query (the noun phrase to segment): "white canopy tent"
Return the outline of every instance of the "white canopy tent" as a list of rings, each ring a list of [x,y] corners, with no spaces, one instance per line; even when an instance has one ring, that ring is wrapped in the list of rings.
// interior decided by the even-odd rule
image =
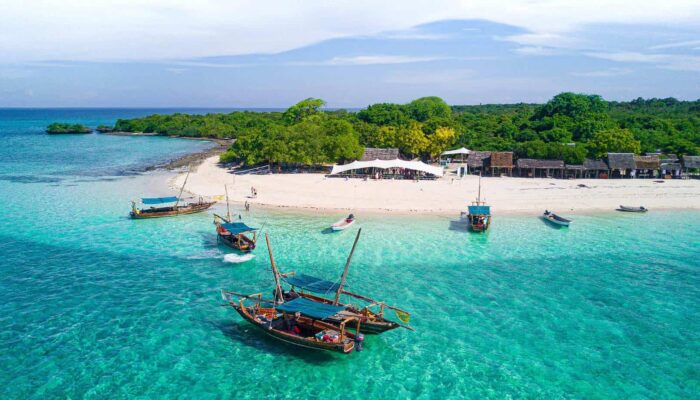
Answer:
[[[351,163],[343,165],[334,165],[331,172],[331,175],[339,174],[347,171],[360,169],[371,168],[387,169],[392,168],[401,168],[428,173],[439,177],[443,176],[443,168],[429,165],[419,161],[408,161],[397,159],[393,160],[384,160],[362,161],[355,161]]]
[[[441,156],[455,155],[467,155],[472,151],[468,149],[463,147],[462,148],[453,150],[446,151],[442,153],[441,152]]]

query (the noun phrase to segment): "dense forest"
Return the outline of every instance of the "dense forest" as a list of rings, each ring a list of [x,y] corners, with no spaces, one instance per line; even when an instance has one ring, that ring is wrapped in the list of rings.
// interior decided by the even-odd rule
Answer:
[[[463,146],[470,149],[512,151],[519,157],[563,160],[570,164],[579,164],[587,157],[602,157],[608,152],[632,152],[640,154],[654,152],[695,155],[700,154],[700,100],[691,102],[672,99],[639,99],[629,102],[609,102],[596,95],[561,93],[543,105],[531,104],[461,106],[450,106],[438,97],[424,97],[405,104],[377,103],[355,113],[344,110],[323,111],[324,100],[311,98],[301,101],[283,112],[235,112],[224,114],[190,115],[185,114],[157,115],[118,121],[114,130],[136,132],[155,132],[166,135],[238,139],[221,157],[222,161],[242,161],[249,165],[266,163],[307,165],[340,162],[360,158],[364,147],[398,147],[405,156],[435,159],[444,150]]]

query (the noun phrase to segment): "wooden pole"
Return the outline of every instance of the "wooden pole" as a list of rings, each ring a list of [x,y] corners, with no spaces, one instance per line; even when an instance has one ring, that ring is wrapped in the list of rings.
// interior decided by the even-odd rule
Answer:
[[[333,305],[337,305],[339,301],[342,290],[346,280],[349,268],[351,261],[353,255],[361,233],[361,227],[357,234],[353,245],[350,253],[347,259],[343,273],[341,277],[341,281],[337,290]]]
[[[230,207],[229,202],[229,198],[228,194],[227,185],[225,184],[226,203],[227,205],[227,222],[231,222]]]
[[[275,281],[276,293],[276,299],[279,305],[284,302],[279,277],[279,272],[276,265],[271,246],[269,238],[269,234],[266,233],[265,236],[268,248],[269,255],[272,269]]]
[[[185,179],[181,188],[177,199],[174,207],[177,213],[177,209],[179,201],[179,200],[184,190],[184,188],[187,182],[190,172],[189,168]]]

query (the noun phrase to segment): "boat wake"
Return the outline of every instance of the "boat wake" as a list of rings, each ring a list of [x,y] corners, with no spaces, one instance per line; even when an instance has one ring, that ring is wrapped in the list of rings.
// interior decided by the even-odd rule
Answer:
[[[256,256],[252,254],[238,255],[240,254],[227,254],[223,257],[224,262],[231,263],[243,263],[252,260]]]

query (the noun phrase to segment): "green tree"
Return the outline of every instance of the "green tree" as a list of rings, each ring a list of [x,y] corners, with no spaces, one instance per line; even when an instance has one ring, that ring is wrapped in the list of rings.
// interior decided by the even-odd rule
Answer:
[[[640,142],[635,139],[631,131],[627,129],[617,128],[596,132],[589,143],[589,154],[593,157],[599,158],[603,157],[609,152],[622,152],[639,153],[641,149]]]
[[[450,118],[452,115],[452,109],[439,97],[432,96],[430,97],[425,97],[417,99],[407,105],[407,111],[412,118],[420,122],[424,122],[431,118]]]
[[[320,113],[319,109],[326,104],[324,100],[316,98],[308,98],[295,104],[285,111],[284,118],[288,123],[296,123],[308,117]]]

